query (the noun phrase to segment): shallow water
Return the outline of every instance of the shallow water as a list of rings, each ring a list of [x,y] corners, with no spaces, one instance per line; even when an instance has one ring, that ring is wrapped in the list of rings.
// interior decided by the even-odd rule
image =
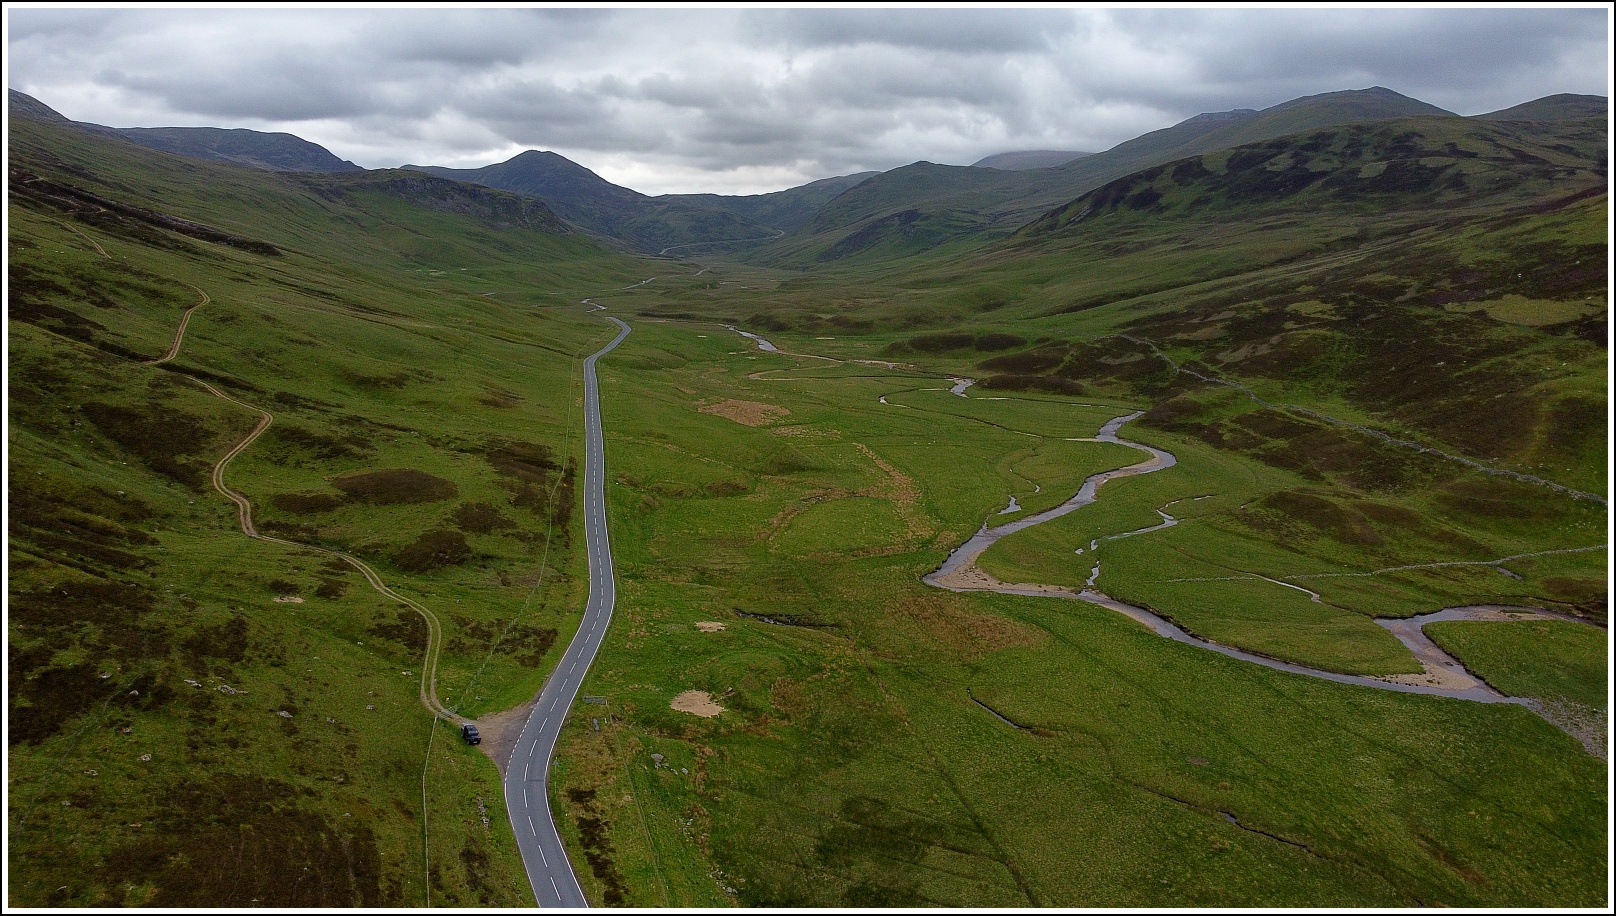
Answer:
[[[1506,615],[1563,617],[1538,610],[1489,606],[1455,607],[1404,619],[1375,621],[1406,646],[1425,667],[1430,680],[1446,680],[1450,686],[1404,682],[1421,676],[1407,676],[1403,680],[1325,671],[1218,644],[1190,634],[1154,612],[1119,601],[1092,588],[1100,573],[1097,562],[1082,591],[1057,586],[997,584],[984,574],[968,582],[962,577],[985,551],[1004,536],[1062,516],[1097,501],[1099,487],[1112,479],[1156,472],[1176,465],[1176,458],[1168,452],[1117,437],[1122,426],[1141,415],[1135,413],[1110,420],[1093,440],[1130,446],[1150,454],[1146,461],[1089,476],[1075,496],[1052,509],[990,529],[986,525],[955,550],[939,568],[922,579],[928,584],[953,591],[992,591],[1001,594],[1075,599],[1121,613],[1166,638],[1274,669],[1335,682],[1398,692],[1437,695],[1490,703],[1506,703],[1536,707],[1530,700],[1503,695],[1475,677],[1422,633],[1426,623],[1448,620],[1486,620],[1509,619]],[[1176,519],[1157,509],[1164,523],[1111,538],[1157,530],[1176,524]],[[1307,592],[1317,600],[1316,593],[1276,580],[1268,580]],[[1091,551],[1098,546],[1099,539],[1090,542]]]

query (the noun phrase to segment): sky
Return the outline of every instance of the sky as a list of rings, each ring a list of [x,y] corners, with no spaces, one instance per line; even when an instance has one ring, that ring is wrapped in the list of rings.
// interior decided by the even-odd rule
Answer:
[[[926,161],[966,165],[992,153],[1031,149],[1097,151],[1203,112],[1265,107],[1304,95],[1380,85],[1464,115],[1487,112],[1558,92],[1609,95],[1609,27],[1605,7],[1562,8],[1125,9],[1031,8],[483,8],[49,8],[7,4],[7,83],[71,118],[119,127],[219,126],[295,133],[369,169],[414,163],[478,168],[532,148],[556,151],[619,184],[647,193],[762,193],[832,176]]]

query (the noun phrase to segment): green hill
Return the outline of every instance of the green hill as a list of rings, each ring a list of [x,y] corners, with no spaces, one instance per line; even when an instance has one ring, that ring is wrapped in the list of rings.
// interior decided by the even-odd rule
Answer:
[[[32,97],[14,90],[8,90],[8,109],[12,115],[74,124],[86,130],[117,136],[139,145],[183,156],[272,171],[313,172],[347,172],[364,171],[360,166],[337,157],[323,147],[288,133],[204,127],[120,128],[71,121]]]
[[[1609,117],[1609,99],[1601,96],[1570,94],[1556,94],[1497,111],[1474,116],[1479,119],[1510,121],[1547,121],[1570,120],[1594,117]]]
[[[1248,213],[1274,214],[1293,210],[1312,213],[1398,211],[1413,214],[1454,206],[1473,207],[1531,199],[1540,195],[1571,194],[1604,182],[1601,124],[1588,120],[1555,122],[1551,128],[1526,129],[1508,124],[1444,118],[1399,120],[1394,125],[1358,124],[1290,136],[1190,158],[1144,170],[1101,186],[1030,224],[1019,234],[1030,237],[1061,232],[1083,223],[1136,213],[1141,219],[1237,219]]]
[[[873,235],[889,238],[896,247],[913,253],[983,232],[989,237],[1006,234],[1054,206],[1102,184],[1145,168],[1191,156],[1327,126],[1417,116],[1452,116],[1446,111],[1380,87],[1298,98],[1260,111],[1243,110],[1204,114],[1055,168],[1008,172],[917,163],[876,176],[826,205],[816,218],[779,241],[747,255],[749,262],[790,267],[854,257],[869,261],[871,247],[858,241]],[[937,226],[937,231],[902,237],[899,226],[918,224]]]
[[[1092,154],[1088,152],[1074,151],[1039,150],[1028,150],[993,154],[970,164],[974,167],[1007,170],[1021,170],[1033,168],[1053,168]]]
[[[13,118],[9,135],[8,398],[9,900],[18,905],[284,906],[291,907],[531,904],[495,766],[422,705],[422,678],[431,675],[440,701],[474,717],[533,696],[575,623],[573,488],[578,357],[606,328],[575,305],[583,296],[645,276],[642,267],[570,229],[535,199],[401,170],[313,175],[247,169],[177,157],[51,119]],[[341,551],[434,615],[433,629],[415,610],[379,593]],[[249,540],[219,481],[251,500],[255,530],[275,540]]]
[[[624,240],[643,251],[656,252],[665,249],[733,241],[756,242],[774,238],[783,229],[800,224],[842,190],[863,180],[868,174],[827,179],[779,192],[753,196],[689,195],[665,195],[653,198],[608,182],[586,168],[553,152],[529,150],[507,161],[476,169],[454,169],[432,166],[407,166],[403,168],[519,193],[544,200],[567,220],[604,236]]]

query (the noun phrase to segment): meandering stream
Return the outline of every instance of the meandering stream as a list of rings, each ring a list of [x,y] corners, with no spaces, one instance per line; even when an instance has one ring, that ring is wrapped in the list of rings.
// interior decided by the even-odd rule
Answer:
[[[1001,538],[1065,515],[1097,501],[1099,487],[1112,480],[1164,470],[1177,464],[1175,456],[1164,450],[1118,437],[1122,426],[1142,415],[1142,411],[1110,419],[1094,438],[1073,440],[1118,444],[1142,451],[1149,457],[1129,466],[1090,475],[1072,498],[1047,510],[991,528],[985,520],[978,532],[951,553],[939,568],[922,578],[926,584],[956,592],[987,591],[1011,595],[1076,599],[1128,616],[1163,637],[1276,670],[1342,683],[1397,692],[1434,695],[1481,702],[1519,705],[1527,707],[1580,740],[1590,752],[1604,758],[1604,734],[1589,735],[1567,726],[1536,700],[1501,694],[1426,637],[1423,628],[1427,623],[1454,620],[1576,619],[1542,609],[1483,605],[1455,607],[1402,619],[1379,619],[1375,621],[1408,648],[1424,669],[1418,674],[1381,677],[1347,674],[1317,669],[1226,646],[1192,635],[1158,614],[1111,597],[1093,587],[1100,570],[1096,561],[1085,588],[1001,582],[975,565],[982,554]],[[1091,554],[1102,541],[1173,527],[1179,521],[1164,511],[1171,503],[1156,510],[1164,521],[1158,525],[1093,540],[1089,546]],[[768,340],[730,325],[725,327],[755,342],[761,351],[782,353]],[[950,393],[963,397],[975,380],[954,377]],[[1307,593],[1315,602],[1320,599],[1315,591],[1264,576],[1253,577]],[[998,514],[1020,509],[1012,496],[1011,507]]]
[[[1077,589],[1047,585],[1002,583],[975,565],[982,553],[1003,537],[1069,513],[1097,501],[1099,487],[1111,480],[1163,470],[1177,463],[1172,453],[1118,437],[1121,426],[1141,415],[1136,413],[1110,420],[1093,440],[1129,446],[1150,455],[1142,462],[1089,476],[1073,498],[1051,509],[995,528],[985,525],[924,580],[927,584],[957,592],[986,591],[1012,595],[1070,598],[1101,606],[1135,620],[1161,636],[1273,669],[1341,683],[1400,692],[1437,695],[1481,702],[1524,705],[1543,715],[1543,708],[1533,700],[1503,695],[1468,670],[1424,635],[1423,628],[1426,623],[1450,620],[1507,620],[1565,616],[1540,610],[1486,605],[1450,608],[1404,619],[1376,620],[1411,651],[1424,668],[1421,674],[1385,677],[1345,674],[1312,668],[1223,645],[1191,635],[1172,622],[1151,611],[1117,600],[1093,588],[1094,575],[1088,587]],[[1160,511],[1165,523],[1130,534],[1169,527],[1171,517]]]

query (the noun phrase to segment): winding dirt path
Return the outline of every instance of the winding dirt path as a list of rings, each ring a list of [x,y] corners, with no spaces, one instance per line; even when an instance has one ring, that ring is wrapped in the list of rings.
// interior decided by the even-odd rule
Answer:
[[[377,592],[416,611],[428,625],[428,640],[423,659],[420,683],[420,698],[424,707],[435,715],[457,723],[469,721],[442,705],[437,698],[436,677],[443,640],[441,620],[426,607],[390,589],[376,571],[354,556],[341,551],[293,541],[259,533],[253,523],[251,502],[245,495],[229,487],[225,481],[225,471],[231,461],[255,442],[273,423],[273,414],[226,394],[210,383],[189,377],[216,397],[259,414],[260,419],[251,431],[231,448],[213,467],[210,480],[215,489],[236,504],[240,529],[249,538],[295,548],[310,550],[341,559],[360,572]],[[165,355],[146,364],[156,366],[174,359],[180,351],[190,317],[199,308],[210,303],[211,297],[198,287],[187,283],[198,293],[201,300],[183,314],[173,341]]]
[[[217,397],[259,414],[260,419],[253,429],[215,464],[211,477],[214,488],[237,506],[239,523],[243,534],[253,539],[316,552],[341,559],[360,572],[376,592],[415,610],[428,626],[428,641],[423,660],[420,682],[420,700],[429,712],[458,724],[468,720],[443,706],[437,699],[436,676],[443,640],[441,623],[434,613],[422,605],[390,589],[376,571],[359,559],[342,551],[293,541],[260,533],[255,528],[252,517],[252,507],[249,498],[225,484],[225,470],[230,462],[253,443],[273,422],[273,415],[262,409],[225,394],[213,385],[198,379],[193,380]]]
[[[162,356],[156,359],[148,361],[148,365],[159,365],[169,362],[179,354],[190,319],[197,309],[211,303],[211,298],[205,291],[191,284],[186,284],[198,293],[200,298],[199,302],[186,310],[182,315],[173,340],[167,352]]]
[[[98,242],[86,233],[69,223],[64,222],[60,220],[52,220],[78,235],[91,245],[99,255],[108,260],[115,260]]]

